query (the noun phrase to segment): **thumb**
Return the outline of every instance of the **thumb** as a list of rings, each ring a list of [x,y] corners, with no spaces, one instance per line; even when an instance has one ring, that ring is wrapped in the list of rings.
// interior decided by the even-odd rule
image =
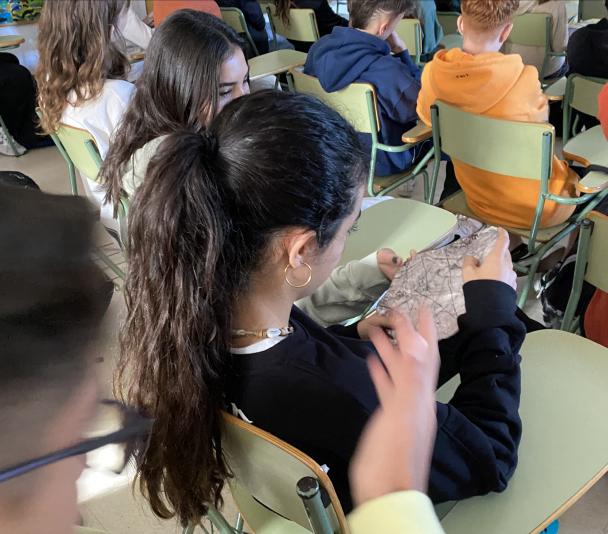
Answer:
[[[478,267],[479,265],[479,261],[475,257],[468,255],[463,257],[463,270],[466,269],[474,269]]]

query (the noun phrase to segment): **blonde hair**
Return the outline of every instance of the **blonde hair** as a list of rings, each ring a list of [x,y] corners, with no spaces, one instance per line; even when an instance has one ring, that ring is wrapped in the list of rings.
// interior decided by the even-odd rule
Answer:
[[[476,30],[486,32],[496,30],[506,24],[511,22],[519,6],[519,0],[461,0],[461,9],[462,15],[466,17]]]
[[[35,75],[38,86],[38,103],[41,114],[41,125],[44,132],[51,133],[56,131],[70,94],[74,92],[75,98],[70,103],[77,106],[98,96],[107,78],[124,78],[129,69],[129,63],[126,57],[111,40],[114,25],[122,9],[128,4],[128,0],[46,0],[40,17],[38,44],[40,59]]]

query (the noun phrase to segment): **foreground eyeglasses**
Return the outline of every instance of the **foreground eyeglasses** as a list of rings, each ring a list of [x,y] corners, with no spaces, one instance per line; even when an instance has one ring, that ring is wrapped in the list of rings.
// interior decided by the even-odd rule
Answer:
[[[108,445],[117,444],[124,444],[124,453],[121,465],[117,472],[120,472],[133,453],[138,441],[145,441],[151,430],[153,423],[153,419],[144,417],[121,403],[113,400],[102,400],[100,413],[102,417],[95,418],[91,430],[95,436],[84,440],[74,445],[2,470],[0,470],[0,483],[25,474],[37,469],[68,458],[82,455]],[[107,429],[111,426],[106,415],[113,412],[113,424],[119,423],[109,433]],[[101,435],[97,434],[102,427],[106,428],[106,432]]]

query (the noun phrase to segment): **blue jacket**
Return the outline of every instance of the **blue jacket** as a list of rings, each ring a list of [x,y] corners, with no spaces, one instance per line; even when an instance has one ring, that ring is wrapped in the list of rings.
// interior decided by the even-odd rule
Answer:
[[[312,46],[308,54],[304,72],[318,78],[323,89],[328,92],[337,91],[354,82],[368,82],[376,88],[381,125],[379,140],[385,144],[398,146],[402,144],[401,137],[406,130],[415,125],[417,119],[416,103],[420,87],[420,71],[410,57],[407,50],[393,57],[387,42],[377,37],[353,28],[335,27],[330,35],[323,37]],[[384,176],[402,171],[410,166],[413,158],[412,151],[394,154],[378,151],[378,158],[376,164],[376,175]],[[367,147],[371,145],[371,137],[367,134],[360,134]]]

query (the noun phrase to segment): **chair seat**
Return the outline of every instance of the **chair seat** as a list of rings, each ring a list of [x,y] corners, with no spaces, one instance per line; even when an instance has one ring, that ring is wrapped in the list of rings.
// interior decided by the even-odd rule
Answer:
[[[544,91],[545,97],[546,95],[549,101],[561,101],[563,100],[567,83],[567,77],[562,77],[557,80],[547,87]]]
[[[486,224],[493,225],[493,223],[485,220],[471,211],[466,202],[466,197],[462,191],[447,198],[442,204],[443,208],[455,214],[461,214],[471,218],[476,219]],[[567,226],[567,222],[556,226],[538,229],[537,237],[537,241],[543,243],[547,242],[560,231]],[[529,238],[531,229],[514,228],[510,227],[504,227],[511,234],[518,235],[522,237]]]
[[[604,136],[600,125],[598,125],[577,135],[566,143],[563,148],[563,155],[565,159],[576,161],[585,166],[593,164],[608,166],[608,142]]]
[[[274,75],[286,72],[290,69],[304,65],[308,54],[294,50],[281,49],[249,59],[250,77],[250,82],[269,75]]]
[[[405,173],[400,173],[387,176],[375,176],[373,184],[373,191],[377,194],[382,192],[386,189],[401,181],[409,176],[407,172]]]
[[[383,247],[391,248],[404,257],[408,257],[411,249],[420,251],[428,247],[449,233],[456,223],[456,216],[443,209],[410,199],[400,198],[385,201],[371,207],[362,212],[358,224],[359,230],[349,235],[340,263],[342,265],[356,259],[361,259]]]

